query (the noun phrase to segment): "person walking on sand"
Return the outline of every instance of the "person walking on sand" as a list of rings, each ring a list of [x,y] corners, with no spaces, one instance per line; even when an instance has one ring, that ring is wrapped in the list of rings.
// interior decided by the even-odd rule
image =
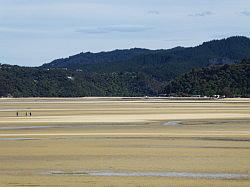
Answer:
[[[32,116],[32,113],[30,111],[30,116]]]
[[[16,114],[17,118],[19,115],[19,113],[17,111]]]

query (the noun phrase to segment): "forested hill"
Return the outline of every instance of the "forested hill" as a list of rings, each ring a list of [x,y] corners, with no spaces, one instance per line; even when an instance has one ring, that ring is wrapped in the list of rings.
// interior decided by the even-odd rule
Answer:
[[[199,46],[187,48],[179,47],[167,50],[157,50],[153,51],[145,49],[115,50],[117,51],[98,53],[84,53],[64,59],[60,59],[48,64],[38,67],[31,68],[7,65],[0,65],[0,96],[29,97],[72,97],[95,96],[157,96],[162,94],[173,95],[205,95],[209,96],[218,94],[222,95],[233,96],[237,95],[244,96],[250,96],[249,83],[249,60],[240,63],[243,58],[250,57],[250,39],[245,37],[232,37],[225,39],[206,42]]]
[[[50,63],[42,65],[42,67],[47,68],[61,68],[78,69],[82,67],[84,65],[89,64],[102,63],[106,62],[110,63],[118,61],[127,60],[140,55],[152,53],[157,52],[157,51],[145,49],[138,48],[134,48],[132,49],[116,50],[108,52],[92,53],[90,52],[82,53],[68,57],[69,58],[63,58],[55,60]]]
[[[208,96],[215,95],[224,95],[228,97],[239,96],[250,97],[250,60],[243,60],[240,64],[224,65],[220,65],[194,70],[179,77],[169,83],[165,89],[165,94],[179,95],[177,96],[198,95]]]
[[[71,70],[59,69],[53,69],[49,70],[41,68],[33,68],[5,65],[0,65],[0,97],[12,96],[15,97],[73,97],[96,96],[142,96],[149,95],[154,96],[159,94],[159,90],[164,87],[164,83],[157,81],[146,75],[139,73],[108,73],[110,74],[102,73],[84,73]]]
[[[241,37],[232,37],[221,40],[214,40],[195,47],[183,48],[185,47],[179,47],[167,50],[160,50],[152,51],[144,49],[116,50],[117,51],[98,53],[83,53],[64,59],[60,59],[48,64],[44,64],[42,68],[59,68],[80,69],[84,72],[107,73],[112,73],[114,72],[119,73],[123,72],[142,73],[152,77],[159,81],[168,81],[174,79],[175,77],[187,72],[194,68],[201,68],[216,64],[230,64],[240,62],[242,59],[250,57],[250,39],[245,37]]]
[[[142,73],[85,73],[71,70],[59,69],[55,69],[47,70],[43,68],[31,68],[6,65],[0,65],[0,96],[29,97],[72,97],[95,96],[127,96],[131,97],[136,96],[158,96],[163,94],[181,96],[202,95],[210,96],[214,95],[239,96],[250,97],[250,60],[245,60],[241,63],[228,65],[216,65],[205,68],[193,70],[169,82],[162,82],[158,81],[152,77]]]

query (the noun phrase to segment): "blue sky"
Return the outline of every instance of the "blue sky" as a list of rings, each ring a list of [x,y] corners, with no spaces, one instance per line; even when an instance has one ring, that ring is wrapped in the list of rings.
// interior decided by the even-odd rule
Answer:
[[[118,49],[138,47],[154,49],[165,48],[169,48],[177,46],[193,46],[208,40],[217,39],[235,35],[242,35],[250,37],[250,0],[0,0],[0,63],[5,63],[29,66],[37,66],[55,59],[72,55],[82,52],[90,51],[95,52]]]

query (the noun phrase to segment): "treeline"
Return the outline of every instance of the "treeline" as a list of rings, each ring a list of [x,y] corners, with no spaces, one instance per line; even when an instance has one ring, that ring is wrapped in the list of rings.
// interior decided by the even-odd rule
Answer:
[[[170,95],[181,96],[200,95],[209,96],[213,95],[240,96],[249,97],[249,60],[240,63],[241,59],[246,57],[250,57],[250,39],[245,37],[232,37],[225,39],[206,42],[199,46],[187,48],[179,47],[168,50],[157,50],[155,51],[144,49],[117,50],[109,52],[95,53],[83,53],[64,59],[60,59],[44,65],[40,67],[35,67],[31,68],[7,65],[0,65],[0,97],[5,97],[9,96],[18,97],[73,97],[96,96],[149,96]]]
[[[6,65],[0,65],[0,96],[4,97],[8,96],[19,97],[73,97],[96,96],[140,96],[149,95],[151,96],[159,94],[159,90],[163,87],[163,83],[155,80],[145,74],[139,73],[86,73],[62,69],[55,69],[31,68]]]
[[[227,65],[216,65],[205,68],[195,69],[169,82],[159,81],[148,75],[141,73],[133,73],[129,72],[123,73],[85,73],[72,70],[58,69],[52,69],[30,68],[6,65],[0,65],[0,96],[4,97],[8,96],[19,97],[73,97],[96,96],[126,96],[130,97],[137,96],[158,96],[162,95],[171,96],[186,96],[199,95],[203,96],[224,95],[228,97],[233,97],[237,96],[246,97],[250,97],[250,60],[243,60],[242,63]]]
[[[238,36],[236,37],[231,37],[226,39],[209,41],[195,47],[178,47],[167,50],[156,50],[138,49],[138,48],[127,50],[117,50],[109,52],[93,53],[82,53],[63,59],[56,60],[48,64],[44,64],[42,68],[66,68],[75,70],[79,69],[84,72],[103,73],[121,73],[125,72],[136,73],[142,73],[152,77],[157,80],[162,82],[171,80],[182,74],[187,72],[195,68],[203,68],[211,65],[239,63],[242,59],[250,57],[250,38]]]
[[[235,97],[239,96],[244,97],[250,97],[250,60],[243,60],[240,64],[225,65],[221,65],[213,66],[206,68],[192,70],[192,71],[181,76],[170,82],[166,87],[164,93],[172,95],[185,96],[196,95],[207,96],[220,95],[224,95],[227,97]]]

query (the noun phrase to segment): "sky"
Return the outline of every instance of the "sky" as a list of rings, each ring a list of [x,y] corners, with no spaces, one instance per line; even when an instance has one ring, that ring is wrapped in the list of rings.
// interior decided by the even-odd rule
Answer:
[[[48,63],[55,59],[66,57],[82,52],[93,52],[108,51],[116,49],[132,48],[136,47],[154,49],[166,49],[178,46],[194,46],[210,40],[224,38],[237,35],[250,37],[250,0],[0,0],[0,63],[14,64],[25,66],[38,66],[44,63]]]

